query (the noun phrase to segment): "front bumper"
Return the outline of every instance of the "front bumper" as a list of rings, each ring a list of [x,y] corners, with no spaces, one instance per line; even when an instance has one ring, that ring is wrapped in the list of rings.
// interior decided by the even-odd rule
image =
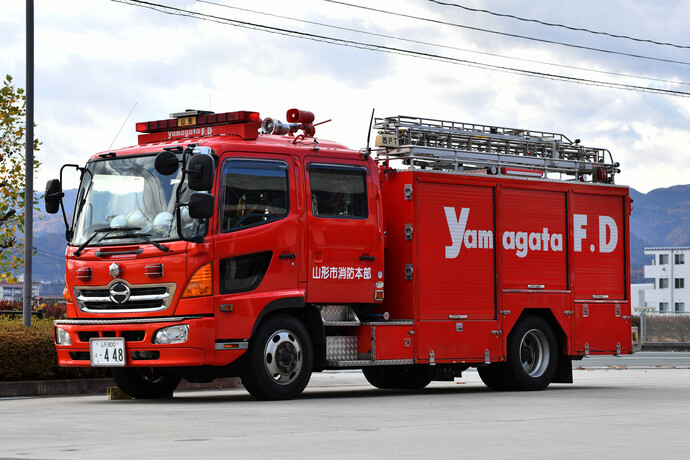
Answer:
[[[125,337],[126,366],[147,367],[168,367],[218,365],[215,355],[214,347],[215,326],[213,317],[190,317],[178,316],[174,317],[126,319],[121,320],[113,319],[103,320],[77,319],[57,320],[54,325],[68,332],[71,339],[71,345],[56,345],[58,361],[61,366],[90,367],[89,339],[93,337]],[[186,342],[178,344],[153,344],[153,337],[159,329],[178,324],[189,324],[189,337]],[[237,358],[242,353],[231,353],[223,352],[223,360],[225,365]]]

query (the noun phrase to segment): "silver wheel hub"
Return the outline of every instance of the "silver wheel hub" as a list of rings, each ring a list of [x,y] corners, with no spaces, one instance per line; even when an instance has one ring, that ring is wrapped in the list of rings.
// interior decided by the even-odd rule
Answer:
[[[546,371],[550,362],[550,349],[548,340],[545,334],[540,329],[531,329],[522,338],[520,346],[520,357],[522,366],[526,374],[533,378],[540,378]]]
[[[298,339],[291,331],[285,330],[279,330],[272,334],[266,344],[264,356],[265,368],[269,375],[276,383],[285,385],[293,382],[300,373],[303,365],[303,356],[302,347]]]

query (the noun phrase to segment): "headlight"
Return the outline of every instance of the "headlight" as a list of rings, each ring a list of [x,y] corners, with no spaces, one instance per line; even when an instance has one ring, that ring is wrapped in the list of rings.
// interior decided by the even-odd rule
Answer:
[[[177,325],[164,328],[157,331],[154,337],[153,344],[174,344],[186,342],[188,340],[189,330],[189,325]]]
[[[71,339],[69,333],[65,330],[61,328],[56,328],[55,331],[56,343],[59,345],[64,345],[68,346],[72,345]]]

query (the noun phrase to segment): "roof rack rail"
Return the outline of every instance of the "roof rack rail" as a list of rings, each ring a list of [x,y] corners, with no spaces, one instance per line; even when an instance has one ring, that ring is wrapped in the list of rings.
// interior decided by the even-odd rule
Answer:
[[[415,117],[399,116],[376,118],[373,127],[378,133],[375,146],[385,148],[379,151],[379,160],[402,160],[403,164],[416,168],[451,171],[480,171],[492,174],[513,174],[537,177],[548,177],[549,173],[557,173],[572,176],[573,180],[614,183],[615,174],[620,173],[619,163],[614,162],[608,149],[581,146],[579,139],[572,141],[563,134]]]

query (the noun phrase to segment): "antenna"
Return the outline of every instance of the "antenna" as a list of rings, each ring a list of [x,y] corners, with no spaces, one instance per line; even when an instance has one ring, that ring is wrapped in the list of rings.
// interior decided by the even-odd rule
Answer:
[[[124,126],[131,115],[133,111],[137,104],[137,102],[136,101],[134,105],[132,108],[124,121],[122,125],[118,131],[115,137],[108,148],[108,150],[110,150],[115,142],[121,131]]]

